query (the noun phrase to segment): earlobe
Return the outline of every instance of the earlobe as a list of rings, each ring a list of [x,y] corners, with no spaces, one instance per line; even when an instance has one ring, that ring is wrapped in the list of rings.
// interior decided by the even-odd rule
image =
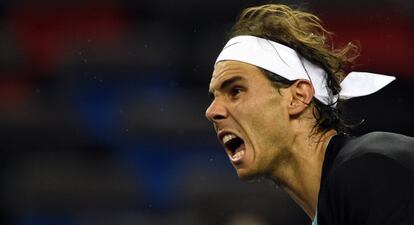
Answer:
[[[312,100],[314,94],[314,90],[312,84],[307,80],[298,80],[289,88],[291,88],[292,96],[291,101],[289,105],[289,114],[293,116],[293,115],[297,115],[302,113],[310,104]]]

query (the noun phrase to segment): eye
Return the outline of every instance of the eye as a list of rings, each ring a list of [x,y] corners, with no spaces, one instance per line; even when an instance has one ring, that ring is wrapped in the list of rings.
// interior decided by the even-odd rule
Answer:
[[[242,92],[244,90],[240,87],[235,87],[231,88],[231,94],[232,96],[236,96]]]

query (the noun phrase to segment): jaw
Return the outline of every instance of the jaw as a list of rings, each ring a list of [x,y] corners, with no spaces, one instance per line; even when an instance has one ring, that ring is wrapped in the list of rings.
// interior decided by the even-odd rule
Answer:
[[[254,179],[259,177],[260,176],[256,174],[251,172],[248,168],[236,168],[236,171],[239,178],[240,179],[244,181],[247,181],[254,180]]]
[[[232,164],[236,170],[239,178],[243,180],[249,180],[266,177],[273,180],[278,178],[273,176],[279,173],[291,159],[291,154],[289,152],[281,150],[278,148],[265,148],[262,145],[260,149],[254,148],[248,143],[246,143],[246,150],[245,156],[241,162],[237,164],[232,162]]]
[[[267,177],[265,173],[255,166],[253,163],[253,162],[248,165],[241,165],[239,166],[233,165],[236,171],[239,178],[240,179],[244,181],[249,181],[257,179],[264,177]]]
[[[258,169],[254,150],[250,144],[249,143],[245,143],[243,147],[245,147],[240,151],[244,151],[243,155],[239,160],[235,160],[230,157],[230,161],[235,169],[239,178],[242,180],[251,180],[256,178],[262,176],[261,172]]]

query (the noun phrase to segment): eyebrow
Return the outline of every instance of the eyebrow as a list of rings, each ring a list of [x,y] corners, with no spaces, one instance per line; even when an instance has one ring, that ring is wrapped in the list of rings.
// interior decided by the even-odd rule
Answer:
[[[234,83],[240,80],[244,80],[244,78],[240,76],[235,76],[222,82],[219,87],[218,90],[224,90],[226,89]],[[214,95],[212,91],[213,90],[209,90],[209,94],[210,98],[214,99]]]

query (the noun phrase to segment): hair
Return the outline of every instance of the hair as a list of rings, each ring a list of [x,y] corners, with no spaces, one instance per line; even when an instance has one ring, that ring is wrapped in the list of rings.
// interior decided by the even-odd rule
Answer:
[[[236,22],[231,29],[229,39],[242,35],[249,35],[263,38],[283,44],[293,49],[303,57],[324,69],[327,73],[327,85],[334,95],[339,94],[341,89],[340,83],[346,75],[344,71],[357,57],[359,53],[358,46],[350,42],[345,47],[336,49],[333,46],[331,39],[332,33],[328,31],[322,26],[319,18],[311,13],[293,9],[289,6],[276,4],[267,4],[259,6],[250,7],[243,10]],[[344,131],[351,126],[346,123],[342,117],[344,100],[336,102],[336,108],[332,105],[325,105],[315,98],[311,102],[314,107],[313,113],[316,120],[315,128],[319,131],[325,131],[334,129],[340,132]],[[278,75],[263,69],[265,76],[278,87],[287,87],[294,83]]]

